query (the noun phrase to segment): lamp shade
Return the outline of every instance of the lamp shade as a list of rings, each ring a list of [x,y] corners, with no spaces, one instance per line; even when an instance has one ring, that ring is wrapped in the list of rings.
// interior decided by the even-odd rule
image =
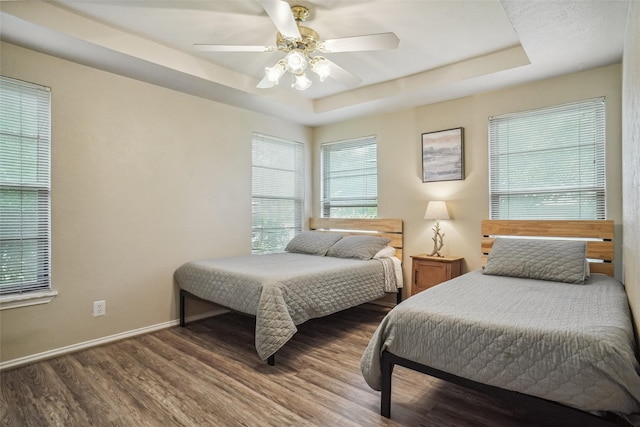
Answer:
[[[308,64],[307,56],[304,52],[299,49],[294,49],[289,52],[285,58],[286,70],[293,74],[299,74],[303,72],[306,68]]]
[[[429,201],[425,212],[424,219],[440,220],[445,219],[450,219],[450,218],[446,204],[444,201]]]
[[[310,87],[312,83],[312,81],[311,80],[307,78],[305,73],[300,74],[295,76],[295,81],[292,85],[294,88],[301,91],[306,89]]]

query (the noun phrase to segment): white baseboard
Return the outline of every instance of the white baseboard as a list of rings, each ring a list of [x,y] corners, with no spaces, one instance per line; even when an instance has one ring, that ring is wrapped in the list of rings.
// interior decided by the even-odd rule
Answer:
[[[35,354],[14,359],[3,362],[0,362],[0,371],[7,369],[14,368],[47,359],[78,351],[120,340],[136,336],[179,325],[179,320],[175,319],[170,321],[148,326],[104,337],[83,342]],[[219,309],[192,316],[187,316],[186,320],[190,322],[217,315],[227,312],[229,310],[221,310]]]

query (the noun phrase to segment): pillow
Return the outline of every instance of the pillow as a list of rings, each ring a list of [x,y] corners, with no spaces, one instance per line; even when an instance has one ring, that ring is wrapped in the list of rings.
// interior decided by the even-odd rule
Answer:
[[[588,259],[585,258],[585,266],[584,264],[585,272],[585,280],[589,279],[591,276],[590,271],[590,267]]]
[[[328,256],[344,258],[352,258],[364,260],[370,259],[382,249],[385,248],[391,239],[379,237],[358,235],[354,236],[348,236],[336,242],[328,251],[326,255]]]
[[[305,231],[295,236],[286,246],[285,251],[293,253],[298,253],[324,256],[332,245],[338,241],[343,237],[341,234],[335,234],[312,231]]]
[[[390,258],[394,256],[396,252],[395,248],[391,246],[385,246],[373,256],[374,259],[385,258]]]
[[[483,274],[535,279],[579,284],[583,284],[587,274],[585,269],[586,251],[586,241],[555,240],[525,239],[496,238],[486,264],[483,270]]]

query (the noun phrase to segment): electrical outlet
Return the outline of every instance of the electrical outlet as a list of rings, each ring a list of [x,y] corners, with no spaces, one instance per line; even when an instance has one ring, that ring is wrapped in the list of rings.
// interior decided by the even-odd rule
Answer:
[[[94,301],[93,304],[93,316],[95,317],[100,316],[104,316],[106,313],[106,303],[105,299],[100,301]]]

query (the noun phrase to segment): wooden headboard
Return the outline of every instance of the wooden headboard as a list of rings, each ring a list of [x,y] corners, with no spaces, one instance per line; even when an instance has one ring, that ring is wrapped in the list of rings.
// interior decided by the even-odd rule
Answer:
[[[339,218],[309,218],[309,229],[313,230],[337,233],[345,235],[374,235],[380,237],[385,237],[391,239],[390,245],[396,248],[396,257],[402,261],[403,237],[403,223],[402,219],[371,219],[351,218],[347,219]]]
[[[614,276],[614,245],[613,241],[614,233],[614,224],[612,220],[483,220],[481,225],[482,233],[482,264],[484,265],[496,237],[537,237],[581,239],[587,241],[587,257],[590,261],[590,272],[599,273]]]

